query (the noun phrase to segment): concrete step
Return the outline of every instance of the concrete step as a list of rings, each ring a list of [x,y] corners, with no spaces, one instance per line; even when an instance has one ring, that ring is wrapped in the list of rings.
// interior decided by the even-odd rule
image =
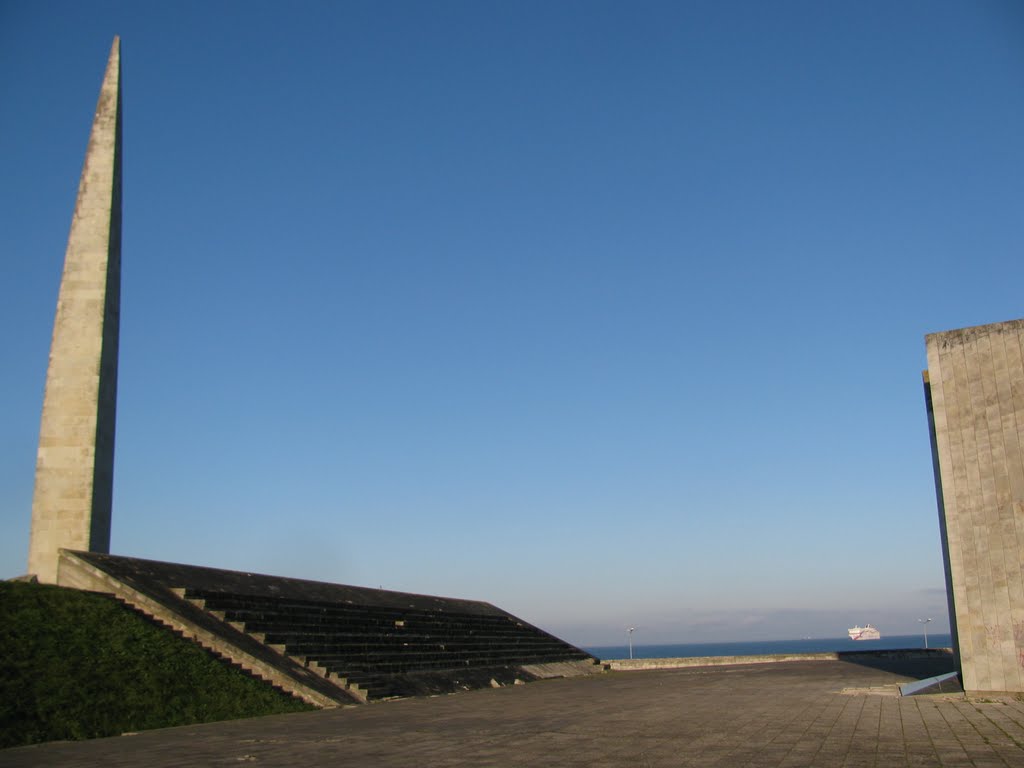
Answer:
[[[587,656],[550,653],[525,657],[521,655],[503,654],[481,655],[475,658],[453,656],[445,658],[373,659],[354,659],[350,657],[317,657],[315,660],[319,667],[330,671],[348,680],[357,679],[360,674],[371,673],[389,674],[394,673],[431,670],[458,669],[542,664],[584,660]]]

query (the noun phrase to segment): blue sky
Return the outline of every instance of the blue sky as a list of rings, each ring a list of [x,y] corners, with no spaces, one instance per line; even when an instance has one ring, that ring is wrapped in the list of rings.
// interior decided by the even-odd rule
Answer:
[[[946,630],[944,584],[921,379],[925,333],[1021,317],[1024,264],[1024,10],[1015,2],[388,2],[262,3],[8,2],[0,2],[0,136],[5,151],[0,236],[0,578],[24,573],[38,425],[57,287],[88,131],[111,38],[121,34],[125,136],[122,336],[112,551],[121,554],[491,601],[578,644],[620,644],[629,625],[637,643],[841,636],[853,623],[872,622],[888,634],[915,633],[924,615]]]

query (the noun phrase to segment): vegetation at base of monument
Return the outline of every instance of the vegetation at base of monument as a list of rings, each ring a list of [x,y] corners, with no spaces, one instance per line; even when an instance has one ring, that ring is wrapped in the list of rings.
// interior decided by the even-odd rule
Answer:
[[[305,710],[314,708],[231,666],[187,640],[155,624],[111,597],[53,586],[16,582],[0,582],[0,748],[53,740],[94,738],[147,729]]]

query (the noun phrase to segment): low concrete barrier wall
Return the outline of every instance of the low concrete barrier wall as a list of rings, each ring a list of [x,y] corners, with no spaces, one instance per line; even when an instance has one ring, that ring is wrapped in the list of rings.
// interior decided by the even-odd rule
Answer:
[[[612,670],[626,671],[757,664],[799,661],[831,661],[847,659],[854,660],[858,657],[886,658],[893,659],[932,658],[951,654],[952,650],[948,648],[934,648],[932,649],[903,649],[866,651],[778,654],[771,654],[739,656],[692,657],[601,660],[601,663]]]
[[[837,660],[840,654],[833,652],[828,653],[737,656],[693,657],[637,659],[602,660],[603,664],[607,665],[613,670],[640,670],[663,669],[771,663],[790,661],[818,661]]]

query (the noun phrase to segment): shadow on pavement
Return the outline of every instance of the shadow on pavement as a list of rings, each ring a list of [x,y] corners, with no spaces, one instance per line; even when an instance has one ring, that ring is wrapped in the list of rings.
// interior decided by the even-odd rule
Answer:
[[[916,649],[908,651],[844,652],[838,654],[841,661],[920,680],[956,671],[956,663],[953,655],[948,649]]]

